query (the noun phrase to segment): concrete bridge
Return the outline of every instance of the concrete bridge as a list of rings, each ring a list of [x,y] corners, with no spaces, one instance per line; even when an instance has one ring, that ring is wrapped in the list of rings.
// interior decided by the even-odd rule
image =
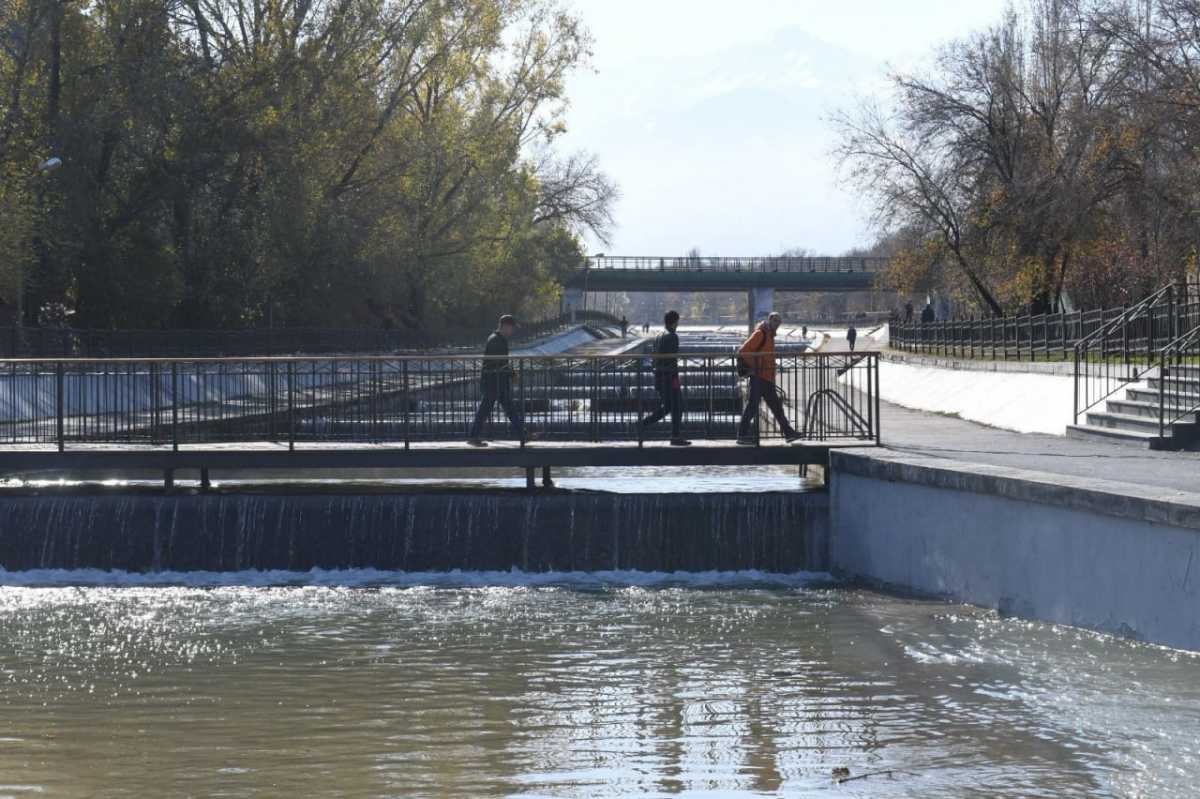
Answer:
[[[599,255],[585,260],[583,267],[567,280],[564,301],[573,309],[584,309],[586,292],[665,292],[670,291],[711,292],[748,291],[750,324],[774,309],[774,291],[813,292],[869,291],[874,287],[876,275],[889,263],[887,258],[843,257],[615,257]]]

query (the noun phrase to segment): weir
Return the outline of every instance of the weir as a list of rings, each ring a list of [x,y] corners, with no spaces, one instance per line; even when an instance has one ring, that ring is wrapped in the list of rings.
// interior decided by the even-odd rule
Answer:
[[[828,494],[821,492],[674,494],[524,493],[499,491],[427,490],[420,493],[334,494],[281,492],[160,496],[154,493],[7,495],[0,504],[0,566],[9,571],[37,569],[95,569],[140,572],[344,569],[359,568],[404,571],[597,571],[601,570],[692,571],[754,570],[777,573],[828,570]]]

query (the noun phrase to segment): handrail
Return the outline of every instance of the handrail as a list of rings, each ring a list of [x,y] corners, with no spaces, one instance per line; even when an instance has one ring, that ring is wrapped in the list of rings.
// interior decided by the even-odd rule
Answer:
[[[1140,380],[1157,365],[1161,339],[1172,340],[1178,333],[1177,284],[1169,283],[1127,309],[1118,317],[1077,341],[1073,351],[1074,421],[1078,425],[1080,416],[1132,383]],[[1117,334],[1120,338],[1120,350],[1115,363],[1110,360],[1110,338]],[[1156,328],[1164,320],[1154,311],[1166,307],[1165,335]],[[1098,359],[1092,361],[1098,344]],[[1133,329],[1144,321],[1144,329]]]
[[[1076,352],[1086,347],[1096,338],[1107,335],[1119,327],[1138,317],[1146,310],[1151,307],[1155,307],[1160,299],[1164,296],[1173,299],[1175,287],[1175,283],[1169,283],[1137,303],[1129,307],[1117,318],[1078,340],[1075,345]]]
[[[1174,382],[1180,379],[1171,373],[1172,368],[1189,354],[1196,360],[1196,379],[1200,379],[1200,323],[1161,349],[1159,355],[1159,438],[1165,438],[1167,426],[1177,424],[1184,416],[1200,412],[1200,399],[1189,405],[1177,402],[1176,398],[1183,396],[1182,391],[1168,391],[1168,386],[1177,387]],[[1168,396],[1171,397],[1171,411],[1168,415]]]
[[[863,437],[870,438],[871,434],[870,425],[857,410],[852,407],[843,397],[831,389],[819,389],[809,397],[805,410],[805,423],[804,432],[806,437],[812,437],[814,422],[818,414],[814,414],[816,403],[822,399],[830,401],[849,418]]]
[[[524,441],[523,431],[544,440],[627,442],[666,437],[668,426],[645,428],[637,422],[662,403],[651,362],[676,358],[683,392],[682,434],[708,440],[735,440],[745,408],[732,350],[714,353],[659,354],[643,353],[531,355],[508,356],[510,369],[500,374],[484,367],[503,356],[457,355],[284,358],[27,360],[0,361],[0,446],[49,445],[61,449],[76,445],[172,446],[256,442],[286,443],[289,451],[304,443],[395,442],[406,447],[419,442],[466,441],[479,412],[488,429]],[[869,353],[833,385],[828,377],[849,360],[843,353],[776,352],[778,387],[802,406],[813,391],[822,390],[824,408],[841,408],[851,423],[817,430],[816,439],[878,439],[878,353]],[[783,439],[789,431],[786,423],[767,420],[769,438]],[[498,400],[509,418],[492,420],[487,409]]]
[[[70,364],[128,364],[132,363],[155,364],[183,363],[194,364],[247,363],[322,363],[355,361],[414,362],[472,362],[498,360],[537,362],[544,361],[610,361],[618,363],[647,359],[704,359],[729,358],[737,354],[736,347],[723,351],[684,351],[674,354],[642,353],[599,353],[575,354],[567,352],[554,354],[517,354],[490,356],[479,354],[450,353],[375,355],[311,355],[223,357],[196,357],[46,358],[0,358],[0,368],[9,364],[34,365],[65,363]],[[848,357],[851,353],[831,353],[797,349],[774,351],[777,357],[818,360],[836,355]],[[874,350],[852,354],[864,357],[876,354]],[[862,359],[857,357],[855,364]]]

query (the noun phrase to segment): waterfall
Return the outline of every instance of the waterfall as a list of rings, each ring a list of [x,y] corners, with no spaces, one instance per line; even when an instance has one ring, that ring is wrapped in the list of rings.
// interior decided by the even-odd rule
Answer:
[[[516,568],[531,572],[624,569],[651,571],[721,571],[751,569],[773,572],[819,571],[828,568],[828,497],[822,493],[603,494],[564,492],[537,494],[490,491],[449,491],[428,493],[271,495],[224,493],[179,495],[121,494],[7,496],[0,505],[0,567],[7,570],[96,568],[135,571],[229,571],[253,569],[371,568],[402,571],[489,571]]]

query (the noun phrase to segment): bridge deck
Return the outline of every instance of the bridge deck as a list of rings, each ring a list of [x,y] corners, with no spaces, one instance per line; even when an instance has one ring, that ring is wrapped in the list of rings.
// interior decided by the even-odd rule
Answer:
[[[0,472],[8,474],[52,471],[205,469],[270,470],[390,468],[486,468],[692,466],[826,465],[831,448],[864,446],[863,442],[783,444],[765,441],[759,447],[742,447],[727,441],[696,441],[692,447],[673,447],[650,441],[640,448],[636,442],[618,443],[540,442],[522,447],[516,444],[498,443],[482,450],[448,442],[422,444],[406,448],[392,444],[307,444],[290,451],[286,443],[264,442],[221,445],[192,445],[179,448],[111,445],[78,445],[64,451],[40,446],[10,447],[0,450]]]

